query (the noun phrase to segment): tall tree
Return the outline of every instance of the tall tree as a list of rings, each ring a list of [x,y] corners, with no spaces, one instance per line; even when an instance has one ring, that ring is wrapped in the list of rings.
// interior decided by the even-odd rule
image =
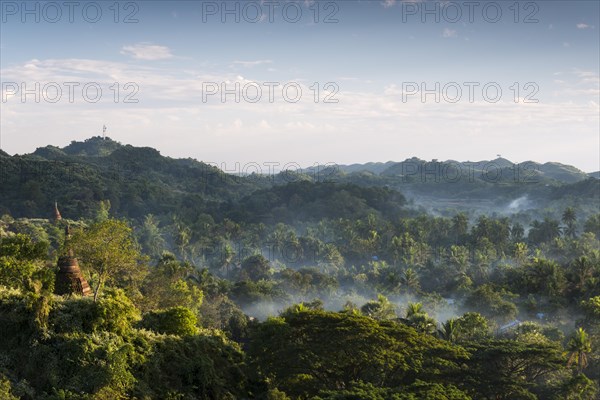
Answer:
[[[418,274],[415,270],[411,268],[406,268],[408,269],[404,270],[400,278],[400,282],[405,286],[407,290],[410,294],[414,294],[419,291],[420,287],[419,278]]]
[[[276,318],[271,318],[256,327],[248,351],[252,369],[293,398],[313,398],[321,390],[341,390],[361,381],[372,384],[377,387],[399,387],[411,384],[415,379],[438,380],[455,370],[457,364],[466,354],[462,349],[429,335],[423,335],[408,327],[391,321],[380,321],[352,312],[333,313],[320,310],[310,310],[305,307],[293,307]]]
[[[576,214],[575,210],[571,207],[567,207],[564,211],[562,215],[562,221],[566,226],[564,231],[565,235],[573,238],[576,237]]]
[[[375,301],[370,301],[361,307],[361,311],[363,314],[379,320],[385,320],[392,319],[396,318],[395,306],[383,295],[378,295],[378,299]]]
[[[86,270],[91,274],[90,281],[94,294],[94,302],[98,299],[104,286],[108,283],[128,287],[139,282],[143,277],[144,269],[141,264],[144,259],[141,254],[132,234],[132,230],[126,222],[114,219],[108,219],[104,221],[95,223],[88,228],[79,231],[74,234],[70,244]]]
[[[567,349],[570,353],[567,366],[571,366],[573,364],[577,364],[577,372],[581,375],[582,370],[586,368],[588,364],[588,360],[587,356],[592,350],[591,346],[591,342],[585,330],[580,327],[574,334],[568,343]]]
[[[513,257],[515,264],[519,267],[523,266],[526,263],[529,251],[528,245],[522,242],[518,242],[514,244]]]
[[[139,240],[146,254],[148,254],[154,259],[159,259],[165,247],[166,243],[160,230],[158,222],[155,216],[151,214],[145,215],[145,217],[139,233]]]
[[[441,329],[438,330],[438,335],[440,338],[453,343],[457,340],[458,334],[458,320],[455,318],[451,318],[444,323],[443,322]]]

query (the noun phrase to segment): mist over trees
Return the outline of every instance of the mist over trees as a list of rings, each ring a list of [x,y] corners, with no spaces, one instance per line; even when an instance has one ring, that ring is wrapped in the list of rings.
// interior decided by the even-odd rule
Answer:
[[[19,174],[7,174],[0,184],[0,399],[322,399],[596,399],[600,391],[600,214],[596,181],[561,182],[544,180],[538,185],[504,184],[479,181],[456,184],[419,182],[403,187],[393,168],[385,173],[329,171],[319,180],[309,171],[263,176],[232,176],[195,161],[164,158],[155,150],[92,140],[62,148],[45,148],[26,156],[2,156],[3,167],[20,168]],[[94,295],[55,295],[58,258],[71,249]],[[55,197],[62,213],[62,220],[51,218]],[[41,164],[49,170],[38,177],[21,173],[36,170]],[[497,203],[476,200],[485,190]]]

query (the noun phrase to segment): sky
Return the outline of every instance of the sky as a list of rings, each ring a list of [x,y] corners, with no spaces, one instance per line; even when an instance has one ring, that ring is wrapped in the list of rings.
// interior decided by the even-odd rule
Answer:
[[[1,0],[0,5],[0,147],[10,154],[24,154],[49,144],[60,146],[104,134],[124,144],[155,147],[164,155],[213,163],[233,172],[249,163],[311,166],[315,164],[399,161],[415,156],[424,159],[471,161],[494,159],[499,155],[512,161],[562,162],[589,172],[600,170],[600,1],[592,1],[334,1],[129,1],[17,2]]]

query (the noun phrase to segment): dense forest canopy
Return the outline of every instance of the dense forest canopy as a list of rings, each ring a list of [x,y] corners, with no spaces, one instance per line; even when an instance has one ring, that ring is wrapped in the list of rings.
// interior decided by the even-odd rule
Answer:
[[[516,166],[503,159],[494,160],[506,179],[491,181],[473,166],[473,180],[422,179],[419,168],[433,169],[456,164],[410,160],[400,163],[341,166],[280,172],[272,175],[227,174],[201,161],[168,159],[152,148],[136,148],[99,137],[60,148],[49,146],[23,156],[0,155],[0,399],[344,399],[597,399],[600,387],[600,181],[568,166],[546,163],[527,172],[528,181],[513,179]],[[74,255],[94,295],[55,295],[59,263]],[[53,216],[55,200],[63,217]]]
[[[235,213],[242,198],[256,202],[266,200],[265,196],[287,196],[294,186],[288,189],[278,187],[305,182],[347,184],[366,189],[377,187],[400,192],[410,204],[411,208],[438,214],[451,215],[459,211],[474,214],[516,215],[527,211],[521,218],[534,217],[541,220],[550,213],[556,219],[566,206],[577,206],[580,219],[595,213],[600,197],[600,181],[573,167],[555,163],[540,164],[533,162],[512,163],[502,158],[489,161],[467,162],[409,159],[397,163],[353,165],[326,165],[301,168],[293,163],[279,166],[282,171],[274,173],[276,166],[253,163],[246,166],[219,165],[226,170],[234,168],[233,174],[227,174],[213,164],[189,159],[175,159],[164,157],[155,149],[123,145],[109,138],[94,137],[82,142],[74,142],[63,148],[47,145],[31,154],[0,157],[0,213],[20,217],[48,218],[48,204],[57,200],[70,218],[92,218],[101,200],[110,200],[113,214],[141,221],[149,213],[161,217],[177,213],[196,218],[200,213],[208,213],[218,220],[235,217],[241,223],[244,217]],[[364,199],[357,189],[350,192],[352,202]]]

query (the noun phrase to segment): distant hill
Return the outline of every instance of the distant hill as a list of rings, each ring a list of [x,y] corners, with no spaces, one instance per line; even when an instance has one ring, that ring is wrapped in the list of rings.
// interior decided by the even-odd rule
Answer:
[[[553,162],[549,162],[542,164],[532,163],[539,167],[540,174],[551,179],[563,182],[569,183],[573,183],[585,180],[588,178],[588,175],[584,172],[572,166]]]
[[[120,143],[113,140],[108,137],[104,138],[97,136],[86,140],[83,142],[72,141],[69,145],[62,149],[66,154],[74,156],[81,156],[96,157],[107,156],[114,152],[114,151],[123,147]]]
[[[10,155],[2,150],[0,150],[0,157],[9,157]]]
[[[363,172],[369,172],[378,175],[398,162],[389,161],[384,163],[380,162],[371,162],[363,164],[359,164],[343,165],[338,166],[340,170],[346,173]]]
[[[468,178],[469,174],[475,178],[482,178],[488,181],[492,181],[496,179],[497,170],[502,170],[500,180],[521,180],[525,178],[532,180],[556,181],[566,183],[573,183],[587,179],[588,174],[572,166],[551,162],[542,164],[531,161],[519,163],[514,163],[504,158],[499,158],[492,160],[488,160],[460,162],[452,160],[441,161],[435,160],[427,161],[415,157],[399,162],[374,163],[343,165],[336,165],[337,170],[341,173],[348,174],[368,172],[377,175],[392,177],[403,177],[413,180],[427,176],[434,180],[436,173],[440,179],[452,180],[458,169],[462,170],[463,175]]]
[[[218,207],[219,203],[227,199],[234,200],[258,188],[268,186],[259,179],[245,180],[226,174],[214,167],[194,160],[163,157],[157,150],[147,147],[138,147],[123,145],[109,139],[95,137],[82,142],[73,142],[64,148],[49,146],[39,148],[32,154],[0,158],[0,214],[9,213],[14,216],[47,217],[50,211],[50,206],[55,200],[63,205],[64,214],[72,218],[92,216],[101,200],[110,200],[114,212],[122,217],[140,218],[149,213],[162,214],[178,211],[184,214],[189,210],[194,214]]]
[[[591,199],[594,203],[596,208],[600,208],[600,183],[597,179],[591,178],[586,179],[586,180],[566,185],[552,187],[551,192],[551,198],[559,199],[568,196],[576,196],[582,199]]]
[[[47,159],[56,160],[70,156],[83,157],[103,157],[108,156],[124,146],[108,137],[104,138],[97,136],[85,140],[84,142],[72,141],[70,144],[63,148],[50,145],[38,148],[31,154]]]
[[[588,176],[596,179],[600,179],[600,171],[596,171],[596,172],[589,173]]]
[[[330,182],[317,182],[299,181],[256,191],[243,198],[228,216],[235,220],[242,220],[250,222],[281,222],[294,223],[294,221],[318,221],[324,218],[350,218],[365,217],[368,213],[379,214],[390,219],[399,216],[406,201],[403,195],[396,191],[388,188],[376,187],[362,187],[352,184],[337,184]]]
[[[564,199],[577,199],[582,208],[592,212],[599,199],[600,180],[591,178],[576,168],[558,163],[522,163],[517,166],[504,158],[480,162],[429,161],[413,158],[400,162],[374,163],[319,167],[295,172],[286,171],[272,177],[260,175],[235,176],[193,159],[175,159],[163,156],[156,149],[121,144],[109,138],[94,137],[82,142],[73,142],[63,148],[50,145],[36,149],[32,154],[10,156],[0,151],[0,214],[9,213],[16,217],[50,217],[53,202],[57,200],[68,219],[94,216],[101,200],[110,200],[112,212],[117,216],[139,220],[149,213],[171,219],[175,215],[190,221],[202,220],[207,214],[212,218],[229,218],[241,221],[263,221],[291,220],[296,216],[309,219],[317,219],[323,216],[348,217],[368,212],[380,212],[390,219],[399,214],[401,206],[432,209],[442,212],[449,210],[513,213],[527,207],[542,208],[563,206]]]
[[[333,181],[357,184],[363,186],[380,186],[397,190],[405,196],[413,207],[444,214],[458,211],[480,213],[496,212],[500,214],[509,215],[529,209],[561,209],[568,205],[577,204],[578,209],[585,214],[599,212],[600,196],[600,180],[590,179],[587,174],[571,166],[550,162],[542,164],[534,162],[525,162],[517,164],[503,158],[488,161],[462,162],[451,160],[441,161],[435,160],[427,161],[414,157],[401,162],[375,163],[364,164],[364,168],[355,163],[351,168],[343,165],[323,167],[314,167],[313,170]],[[377,174],[373,166],[382,171]],[[382,170],[383,165],[389,166]]]
[[[269,221],[284,218],[291,220],[294,214],[312,219],[315,215],[336,215],[350,218],[357,213],[378,212],[375,207],[379,205],[390,213],[406,202],[398,192],[382,188],[368,188],[348,182],[339,188],[333,183],[318,185],[312,182],[321,178],[290,171],[273,177],[251,175],[242,177],[224,173],[216,167],[191,159],[175,159],[163,156],[156,149],[121,144],[111,140],[95,137],[82,142],[74,142],[63,148],[47,146],[36,149],[34,153],[0,159],[0,214],[9,213],[16,217],[50,217],[54,201],[59,203],[64,216],[70,218],[92,217],[98,209],[100,200],[110,200],[112,212],[117,216],[141,220],[149,213],[169,219],[176,215],[192,222],[207,216],[217,219],[226,217],[241,221],[256,220]],[[291,211],[281,211],[288,207]]]

